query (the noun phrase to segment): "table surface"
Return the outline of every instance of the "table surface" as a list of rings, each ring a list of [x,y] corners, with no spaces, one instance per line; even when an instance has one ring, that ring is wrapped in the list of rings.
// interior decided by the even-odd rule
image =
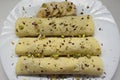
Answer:
[[[6,18],[12,9],[20,0],[0,0],[0,32],[1,30],[2,25],[3,27],[3,23]],[[103,3],[111,12],[119,28],[120,31],[120,22],[119,24],[120,20],[120,16],[119,13],[120,15],[120,10],[118,10],[120,6],[120,4],[119,6],[120,0],[101,0]],[[4,72],[3,67],[2,69],[1,61],[0,64],[0,80],[8,80],[8,79],[5,73]],[[115,74],[114,75],[112,79],[113,80],[119,80],[120,78],[120,64],[119,64]]]

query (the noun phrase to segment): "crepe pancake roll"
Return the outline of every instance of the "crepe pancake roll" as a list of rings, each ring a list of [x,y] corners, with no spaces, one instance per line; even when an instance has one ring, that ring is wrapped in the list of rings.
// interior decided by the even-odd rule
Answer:
[[[78,35],[92,36],[94,33],[94,24],[91,16],[89,15],[85,15],[81,16],[71,16],[59,18],[29,18],[25,17],[23,18],[19,18],[16,22],[16,33],[19,37],[32,36],[37,36],[41,35],[50,36],[63,36],[61,35],[66,36],[80,36]]]
[[[61,56],[66,55],[81,56],[91,56],[91,55],[93,56],[100,55],[101,51],[101,49],[98,42],[97,42],[95,38],[91,37],[79,38],[54,38],[50,37],[52,38],[46,38],[42,39],[36,38],[20,38],[17,45],[16,46],[16,54],[21,56],[30,55],[43,55],[47,56],[51,55],[49,56],[54,55],[52,56],[57,55],[61,55],[59,56],[63,55]]]
[[[23,75],[38,74],[83,74],[96,76],[100,76],[103,72],[103,65],[102,61],[100,57],[96,57],[92,56],[91,58],[84,57],[76,58],[71,58],[61,57],[57,59],[52,58],[48,57],[44,58],[36,58],[20,57],[19,59],[16,66],[16,71],[17,75]]]
[[[62,2],[53,2],[43,3],[39,10],[37,14],[37,17],[43,18],[52,17],[59,17],[63,16],[76,15],[76,6],[71,2],[64,1]]]

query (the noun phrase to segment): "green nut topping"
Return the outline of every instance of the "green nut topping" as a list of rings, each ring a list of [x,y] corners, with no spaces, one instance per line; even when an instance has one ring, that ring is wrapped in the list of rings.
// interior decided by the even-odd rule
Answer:
[[[73,54],[74,59],[75,58],[79,58],[81,56],[77,54]]]
[[[54,53],[52,56],[53,58],[58,59],[59,55],[60,54]]]
[[[40,57],[42,56],[38,53],[34,55],[36,56],[34,57]]]
[[[79,38],[81,38],[81,35],[78,35]]]
[[[82,36],[84,39],[85,35],[85,34],[83,34]]]
[[[42,5],[43,8],[46,8],[47,6],[44,2]]]
[[[42,37],[40,38],[45,39],[46,37],[46,35],[42,35]]]
[[[37,29],[37,33],[39,34],[40,33],[40,29]]]
[[[26,55],[30,58],[32,55],[30,54]]]
[[[42,23],[41,20],[36,21],[37,24],[41,24]]]
[[[60,36],[63,38],[66,36],[62,35]]]
[[[25,28],[21,25],[19,25],[19,29],[22,30]]]
[[[67,9],[68,13],[69,12],[73,9],[72,8],[70,5]]]
[[[91,56],[90,55],[86,55],[87,58],[91,58]]]
[[[67,54],[68,59],[70,56],[70,54]]]

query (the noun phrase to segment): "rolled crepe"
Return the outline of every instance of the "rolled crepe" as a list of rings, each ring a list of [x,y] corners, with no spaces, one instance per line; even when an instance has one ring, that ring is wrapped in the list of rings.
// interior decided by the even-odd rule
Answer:
[[[41,18],[42,16],[42,18],[51,17],[59,17],[63,16],[76,15],[76,6],[71,2],[64,1],[62,2],[53,2],[43,3],[39,10],[37,14],[38,15],[36,16]]]
[[[31,54],[32,55],[43,55],[47,56],[52,55],[65,55],[86,56],[86,55],[91,56],[91,55],[93,56],[100,55],[101,51],[101,49],[99,45],[99,44],[96,39],[92,37],[78,38],[51,38],[53,37],[49,38],[42,39],[36,38],[20,38],[17,45],[16,46],[16,54],[19,55],[23,56]]]
[[[19,59],[16,66],[16,71],[17,75],[23,75],[38,74],[83,74],[97,76],[101,75],[103,72],[103,64],[101,59],[102,58],[93,56],[90,58],[85,57],[75,58],[69,58],[61,57],[57,59],[52,58],[48,57],[44,58],[36,58],[20,57]]]
[[[92,36],[94,33],[94,24],[91,16],[89,15],[86,15],[82,16],[73,16],[58,18],[24,18],[26,17],[22,18],[19,18],[16,23],[16,34],[21,37],[28,36],[36,36],[40,35],[51,36],[62,36],[60,35],[67,36],[77,36],[81,35]]]

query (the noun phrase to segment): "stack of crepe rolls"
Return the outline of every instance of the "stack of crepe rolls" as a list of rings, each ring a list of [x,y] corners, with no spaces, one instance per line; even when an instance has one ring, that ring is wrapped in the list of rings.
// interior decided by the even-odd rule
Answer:
[[[68,7],[67,3],[73,7],[73,8],[76,7],[72,4],[74,3],[66,2],[60,2],[60,5],[58,2],[50,3],[43,4],[41,9],[39,10],[43,9],[43,10],[49,7],[48,11],[53,11],[53,16],[51,12],[45,16],[41,16],[41,11],[38,16],[43,17],[45,18],[30,18],[26,17],[20,18],[16,21],[16,35],[20,37],[20,38],[16,46],[15,52],[20,57],[16,65],[16,74],[18,75],[22,75],[41,74],[82,74],[96,76],[100,76],[103,72],[103,64],[102,60],[99,56],[101,53],[101,49],[99,44],[95,38],[93,37],[94,33],[94,24],[91,16],[89,15],[76,16],[72,16],[75,12],[77,10],[71,10],[74,11],[67,14],[61,13],[61,15],[56,15],[57,11],[52,10],[51,8],[53,7],[49,6],[52,4],[53,6],[56,5],[58,6],[58,10],[61,5],[66,4],[64,8],[64,9]],[[57,16],[64,16],[66,17],[60,17]],[[72,15],[70,16],[66,16],[67,15]],[[64,11],[63,11],[63,12],[67,13]],[[59,17],[57,18],[56,18],[54,17]],[[83,37],[80,36],[83,35]],[[51,17],[53,18],[48,18]]]

